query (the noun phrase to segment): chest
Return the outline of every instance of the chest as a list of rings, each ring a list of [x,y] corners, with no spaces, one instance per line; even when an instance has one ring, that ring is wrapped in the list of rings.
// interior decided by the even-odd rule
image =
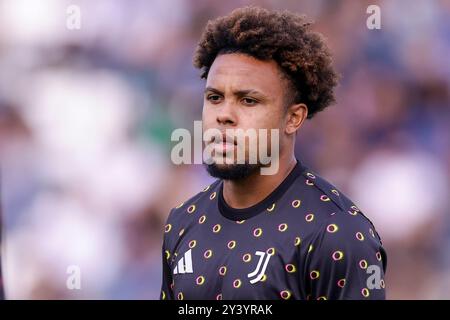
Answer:
[[[279,231],[278,229],[270,230],[268,226],[255,224],[247,225],[234,222],[228,224],[218,223],[201,226],[204,222],[185,230],[177,243],[170,264],[172,272],[174,294],[176,299],[264,299],[299,298],[301,294],[301,271],[299,265],[301,258],[298,253],[301,240],[295,233]]]

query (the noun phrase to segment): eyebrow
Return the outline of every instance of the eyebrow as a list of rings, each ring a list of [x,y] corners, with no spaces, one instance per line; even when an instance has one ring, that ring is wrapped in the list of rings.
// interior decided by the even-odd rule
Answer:
[[[268,99],[266,95],[257,90],[253,89],[248,89],[244,90],[239,90],[233,91],[233,95],[238,96],[236,97],[241,97],[245,96],[249,94],[255,94],[259,96],[263,99]],[[208,92],[213,92],[217,94],[223,95],[223,92],[215,88],[211,87],[206,87],[204,91],[205,95]]]

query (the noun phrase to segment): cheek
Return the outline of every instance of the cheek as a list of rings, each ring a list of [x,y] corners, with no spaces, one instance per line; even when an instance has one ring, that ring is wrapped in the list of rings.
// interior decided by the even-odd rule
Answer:
[[[214,124],[215,118],[216,120],[214,113],[211,108],[209,108],[204,105],[202,111],[202,120],[204,127],[210,127]]]
[[[267,108],[263,110],[256,110],[252,112],[245,116],[245,119],[240,119],[245,121],[245,125],[243,122],[242,124],[249,128],[261,129],[265,129],[280,128],[281,122],[281,118],[280,114],[278,110],[274,110]]]
[[[272,147],[272,138],[274,143],[280,144],[280,138],[282,135],[280,124],[281,119],[275,117],[278,115],[274,115],[271,119],[265,116],[261,117],[252,117],[245,125],[245,129],[247,130],[251,129],[255,134],[246,137],[246,144],[245,146],[247,155],[249,150],[249,145],[257,146],[257,150],[264,148],[270,151]]]

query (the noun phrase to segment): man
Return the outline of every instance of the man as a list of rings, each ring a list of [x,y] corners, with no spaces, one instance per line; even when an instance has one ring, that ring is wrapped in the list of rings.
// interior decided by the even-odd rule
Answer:
[[[236,9],[230,15],[208,22],[194,57],[195,66],[202,69],[206,83],[203,111],[203,130],[216,129],[222,133],[221,140],[206,141],[215,151],[207,165],[208,172],[219,179],[190,199],[171,210],[165,229],[163,249],[163,278],[161,299],[385,299],[384,273],[386,268],[386,255],[374,226],[347,197],[296,159],[294,153],[296,134],[304,122],[334,102],[333,89],[337,82],[337,76],[331,64],[331,56],[321,36],[309,30],[309,24],[300,16],[286,12],[274,12],[254,7]],[[279,134],[279,153],[273,158],[277,168],[276,174],[261,175],[261,169],[268,166],[259,160],[255,163],[238,163],[234,152],[241,147],[228,133],[228,129],[258,130],[269,129]],[[262,139],[246,137],[246,143],[256,142],[261,147]],[[247,143],[244,147],[245,159],[249,161],[250,153]],[[233,163],[217,160],[221,157],[232,159]]]

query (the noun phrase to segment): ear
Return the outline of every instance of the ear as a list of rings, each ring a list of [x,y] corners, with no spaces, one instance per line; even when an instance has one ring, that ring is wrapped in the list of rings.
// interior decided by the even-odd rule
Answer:
[[[308,114],[308,109],[306,105],[302,103],[298,104],[294,104],[288,107],[288,109],[286,112],[286,123],[285,132],[289,135],[295,133],[301,126],[306,119]]]

